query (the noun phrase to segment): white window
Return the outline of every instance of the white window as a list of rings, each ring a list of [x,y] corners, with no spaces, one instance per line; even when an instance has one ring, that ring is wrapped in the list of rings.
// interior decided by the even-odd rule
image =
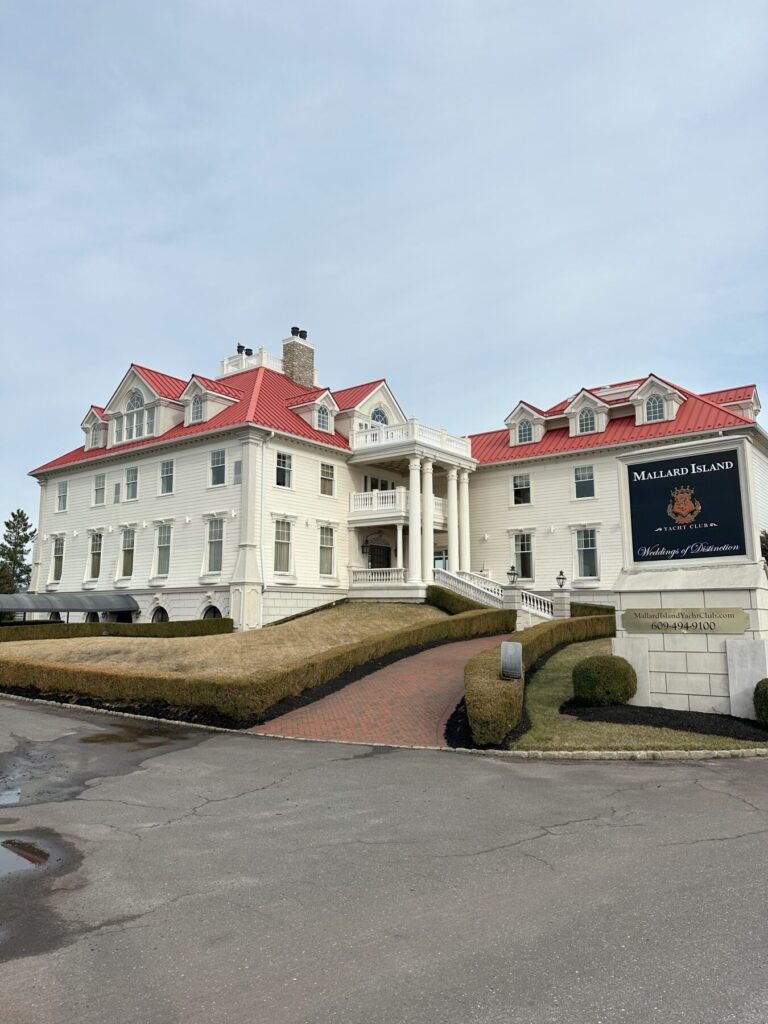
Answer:
[[[577,499],[584,498],[591,498],[595,496],[595,490],[593,466],[574,467],[575,496]]]
[[[155,429],[155,411],[154,407],[146,409],[146,435],[154,435]]]
[[[119,503],[121,499],[121,485],[119,481],[114,484],[113,499],[113,503]]]
[[[514,563],[521,579],[534,579],[533,547],[532,533],[516,533],[514,539]]]
[[[583,528],[576,531],[578,577],[583,578],[596,578],[598,574],[598,565],[596,532],[595,528]]]
[[[388,417],[384,409],[380,407],[376,407],[371,414],[371,421],[381,425],[388,425]]]
[[[64,550],[64,539],[60,537],[54,539],[53,550],[53,558],[52,577],[53,581],[57,582],[61,580],[63,568]]]
[[[335,472],[333,464],[321,464],[320,471],[320,494],[333,497],[335,489]]]
[[[132,529],[124,529],[122,537],[122,548],[121,571],[122,577],[131,577],[133,572],[135,541],[135,531]]]
[[[131,467],[126,469],[126,475],[125,480],[126,484],[125,499],[127,501],[138,499],[138,467]]]
[[[663,398],[659,395],[654,393],[647,399],[645,408],[646,414],[646,423],[662,421],[665,419],[665,407]]]
[[[167,576],[169,572],[171,537],[171,524],[162,524],[158,527],[157,536],[157,576]]]
[[[201,394],[196,394],[192,399],[190,415],[190,422],[195,423],[202,422],[204,415],[204,401]]]
[[[275,520],[274,572],[279,573],[289,573],[291,562],[291,521]]]
[[[533,427],[531,421],[527,419],[523,419],[519,424],[517,428],[517,438],[518,444],[525,444],[533,442]]]
[[[89,579],[95,580],[99,578],[100,572],[103,541],[103,537],[101,533],[95,533],[91,535],[90,554]]]
[[[278,451],[276,462],[276,485],[281,487],[292,488],[292,455]]]
[[[531,504],[531,491],[530,474],[517,474],[513,476],[513,505]]]
[[[94,481],[93,504],[96,505],[105,505],[105,474],[95,474]]]
[[[242,482],[242,460],[234,460],[233,465],[233,481],[232,481],[234,485],[240,485]]]
[[[224,523],[222,518],[214,518],[209,520],[208,527],[208,566],[207,571],[210,573],[217,573],[221,572],[222,565],[223,545],[223,533]]]
[[[318,407],[317,416],[317,426],[319,430],[328,432],[330,429],[330,421],[328,409],[324,406]]]
[[[210,463],[211,481],[211,486],[220,486],[225,484],[226,480],[226,455],[224,450],[218,450],[211,453]]]
[[[324,526],[320,526],[320,548],[319,569],[320,575],[327,576],[332,576],[334,573],[334,531],[332,527]]]
[[[160,480],[160,494],[169,494],[173,493],[174,487],[174,464],[173,460],[161,461]]]
[[[585,408],[580,411],[578,419],[578,432],[582,434],[595,432],[596,428],[596,420],[594,411],[590,408]]]
[[[123,439],[123,418],[121,414],[114,417],[114,443],[121,443]]]
[[[57,511],[62,512],[67,510],[68,494],[68,484],[65,480],[58,483],[57,496]]]
[[[91,447],[99,447],[101,443],[101,427],[99,423],[91,425],[90,440]]]
[[[139,392],[134,391],[130,395],[126,406],[125,427],[125,434],[126,440],[130,440],[134,438],[140,438],[144,436],[144,400],[142,396]]]

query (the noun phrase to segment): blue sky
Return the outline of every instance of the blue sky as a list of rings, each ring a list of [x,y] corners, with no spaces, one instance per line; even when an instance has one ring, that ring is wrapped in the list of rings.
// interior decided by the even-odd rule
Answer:
[[[497,428],[520,397],[544,406],[579,388],[654,372],[695,390],[755,382],[767,401],[768,251],[768,13],[763,2],[514,1],[272,3],[267,0],[0,0],[0,260],[2,460],[0,518],[19,505],[37,515],[37,486],[26,470],[81,443],[80,421],[91,402],[105,402],[132,360],[180,376],[213,373],[238,342],[275,351],[293,323],[309,329],[323,382],[337,388],[385,375],[408,413],[460,433]]]

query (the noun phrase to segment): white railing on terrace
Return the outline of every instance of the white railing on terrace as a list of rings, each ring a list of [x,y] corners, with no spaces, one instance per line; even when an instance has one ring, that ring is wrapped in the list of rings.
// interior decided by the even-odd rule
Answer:
[[[352,585],[401,584],[405,582],[405,568],[381,568],[377,569],[352,569]]]
[[[434,514],[435,518],[443,519],[447,520],[448,508],[447,498],[434,497],[433,500]]]
[[[502,588],[498,587],[498,594],[493,593],[487,589],[466,578],[457,574],[440,569],[436,569],[434,573],[435,583],[470,599],[489,606],[499,608],[503,606]],[[483,580],[487,584],[489,580]]]
[[[489,593],[500,599],[503,597],[502,587],[498,584],[484,576],[479,574],[466,571],[457,571],[455,575],[471,583],[475,586],[485,590]]]
[[[542,597],[531,592],[521,591],[521,608],[524,610],[545,618],[553,619],[553,605],[552,600]]]
[[[360,514],[384,512],[394,512],[407,513],[409,506],[408,493],[405,488],[399,488],[394,490],[361,492],[354,492],[350,494],[349,512]],[[439,497],[433,497],[433,512],[435,520],[447,520],[447,500]]]
[[[442,428],[433,428],[421,423],[415,419],[411,419],[404,425],[380,426],[353,432],[350,437],[350,446],[353,451],[357,451],[385,446],[392,446],[410,442],[420,442],[443,451],[466,457],[471,457],[471,445],[468,438],[452,435]]]

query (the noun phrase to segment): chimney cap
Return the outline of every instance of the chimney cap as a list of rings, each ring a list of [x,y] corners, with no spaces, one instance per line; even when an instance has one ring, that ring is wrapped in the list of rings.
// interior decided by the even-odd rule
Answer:
[[[252,356],[253,354],[253,349],[251,348],[245,348],[245,355],[248,356]]]
[[[245,348],[242,344],[238,344],[236,350],[238,355],[239,354],[243,354],[245,350]]]
[[[308,334],[307,330],[301,329],[303,330],[299,330],[298,335],[300,339],[305,340],[307,339]]]
[[[291,327],[291,334],[294,338],[295,337],[299,336],[300,332],[300,328],[296,326],[292,326],[294,327]]]

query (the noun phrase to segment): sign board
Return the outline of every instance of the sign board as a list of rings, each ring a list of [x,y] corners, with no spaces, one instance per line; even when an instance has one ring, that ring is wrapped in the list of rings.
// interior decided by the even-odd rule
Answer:
[[[743,634],[749,626],[749,617],[747,612],[740,608],[675,608],[663,609],[653,608],[643,609],[626,609],[622,614],[622,628],[629,633],[696,634],[701,635],[724,634]]]
[[[684,561],[702,558],[738,557],[746,554],[744,522],[737,450],[728,450],[627,464],[633,559],[636,563],[652,561]]]

